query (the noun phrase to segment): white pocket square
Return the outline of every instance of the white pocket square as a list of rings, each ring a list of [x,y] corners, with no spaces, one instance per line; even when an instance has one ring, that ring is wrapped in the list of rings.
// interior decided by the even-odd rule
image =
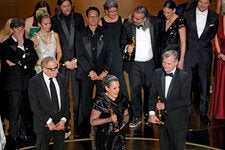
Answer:
[[[210,24],[209,27],[215,26],[214,25],[214,24]]]

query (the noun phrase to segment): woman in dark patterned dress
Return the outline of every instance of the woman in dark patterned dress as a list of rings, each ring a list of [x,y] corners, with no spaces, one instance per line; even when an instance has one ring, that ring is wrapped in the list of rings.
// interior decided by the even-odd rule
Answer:
[[[120,94],[119,89],[120,91],[118,78],[112,75],[108,75],[103,79],[102,83],[106,91],[106,92],[99,95],[94,99],[92,112],[91,113],[90,122],[93,127],[94,125],[94,149],[97,150],[125,150],[125,133],[124,128],[127,123],[128,123],[129,119],[129,112],[128,114],[129,103],[128,99],[121,93]]]
[[[176,5],[174,1],[172,0],[167,0],[164,5],[163,8],[163,13],[165,17],[162,20],[162,53],[168,50],[175,50],[179,53],[180,57],[179,59],[178,66],[179,69],[183,69],[183,66],[186,48],[186,31],[185,22],[184,18],[175,14],[176,10]]]

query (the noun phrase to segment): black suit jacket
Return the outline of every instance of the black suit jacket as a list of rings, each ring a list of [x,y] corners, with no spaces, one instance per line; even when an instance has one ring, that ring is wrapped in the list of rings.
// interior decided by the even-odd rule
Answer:
[[[66,61],[70,61],[74,58],[77,58],[76,53],[76,48],[75,50],[76,45],[75,40],[76,42],[77,31],[83,30],[84,26],[84,21],[82,15],[78,13],[74,13],[73,17],[71,17],[71,26],[69,30],[68,28],[65,29],[62,24],[63,17],[61,18],[60,19],[55,16],[52,17],[52,29],[59,34],[60,41],[62,49],[62,53],[63,53],[61,61],[63,63]],[[73,36],[72,39],[74,39],[72,44],[72,48],[68,46],[71,44],[69,43],[68,39],[72,37],[69,36]],[[73,19],[74,22],[72,22]]]
[[[165,98],[165,79],[164,70],[162,68],[156,69],[153,76],[151,89],[149,101],[149,110],[151,111],[155,111],[156,101],[159,95],[163,103],[165,103],[165,110],[167,113],[167,118],[165,124],[170,126],[172,130],[178,130],[187,128],[188,122],[188,107],[190,104],[190,98],[191,82],[187,80],[187,73],[177,68],[175,72],[168,91],[167,98]]]
[[[106,29],[100,26],[97,27],[95,31],[95,33],[97,36],[98,37],[97,42],[97,55],[96,63],[94,63],[92,55],[91,40],[92,33],[88,26],[87,26],[84,31],[79,33],[77,44],[78,64],[78,71],[77,75],[78,79],[87,79],[90,71],[93,70],[99,75],[103,70],[109,71],[111,64],[112,55],[110,46],[110,42],[108,33]]]
[[[4,66],[4,72],[6,79],[5,84],[5,88],[8,90],[23,90],[27,88],[29,79],[36,74],[34,68],[35,65],[38,58],[38,57],[34,48],[34,45],[32,41],[28,39],[24,39],[24,48],[25,50],[20,49],[22,48],[17,47],[18,43],[14,41],[12,37],[10,37],[5,41],[4,41],[1,48],[2,48],[2,52],[3,54],[2,59]],[[8,60],[17,65],[14,66],[10,66],[6,64],[6,60]]]
[[[151,42],[153,53],[153,57],[156,67],[158,67],[162,64],[159,64],[160,60],[161,60],[160,51],[160,19],[153,16],[150,16],[149,19],[150,24],[149,29],[151,38]],[[127,19],[127,20],[124,21],[121,37],[120,41],[122,52],[123,54],[125,49],[126,45],[131,44],[131,41],[132,37],[135,37],[136,40],[136,26]],[[125,62],[126,71],[130,72],[128,71],[130,70],[132,66],[132,62]],[[135,54],[135,51],[134,52]]]
[[[215,35],[217,31],[218,25],[218,15],[214,12],[209,9],[208,10],[208,14],[206,24],[202,34],[199,39],[198,37],[196,19],[196,8],[195,8],[188,11],[184,12],[184,17],[186,21],[187,25],[186,24],[187,36],[187,47],[186,54],[187,62],[191,64],[193,62],[195,62],[191,60],[199,60],[199,59],[205,64],[210,64],[212,60],[212,48],[211,41]]]
[[[28,92],[29,96],[29,100],[32,112],[33,112],[34,130],[37,133],[45,133],[49,131],[47,127],[45,127],[46,123],[50,117],[54,120],[52,121],[56,123],[63,117],[67,118],[67,122],[68,122],[70,118],[69,107],[69,99],[67,87],[64,77],[60,74],[57,75],[56,79],[59,85],[61,100],[61,109],[59,113],[55,116],[52,112],[51,107],[51,100],[49,92],[46,84],[43,77],[43,73],[42,72],[30,79],[29,84]]]

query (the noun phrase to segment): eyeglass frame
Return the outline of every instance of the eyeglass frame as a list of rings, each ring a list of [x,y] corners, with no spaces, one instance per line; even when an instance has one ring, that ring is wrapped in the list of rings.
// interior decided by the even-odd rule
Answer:
[[[59,69],[59,65],[57,63],[57,66],[53,68],[45,67],[47,70],[54,71]]]

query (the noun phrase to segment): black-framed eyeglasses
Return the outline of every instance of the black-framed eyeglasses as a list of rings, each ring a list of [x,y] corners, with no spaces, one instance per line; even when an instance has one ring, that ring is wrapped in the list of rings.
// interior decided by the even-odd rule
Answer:
[[[52,68],[44,67],[47,69],[51,71],[59,70],[58,69],[58,64],[56,67]]]

